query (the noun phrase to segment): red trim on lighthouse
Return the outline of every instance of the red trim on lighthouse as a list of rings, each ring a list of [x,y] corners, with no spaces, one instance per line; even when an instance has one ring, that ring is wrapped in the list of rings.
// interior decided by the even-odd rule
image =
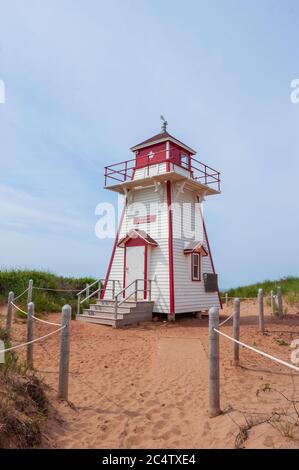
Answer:
[[[167,194],[168,216],[168,236],[169,242],[168,240],[169,263],[169,278],[170,300],[170,315],[175,316],[175,311],[174,288],[174,275],[173,252],[173,236],[172,219],[171,202],[172,204],[171,187],[171,182],[167,180]]]
[[[125,242],[124,251],[124,255],[123,276],[123,289],[125,289],[126,285],[126,270],[127,254],[127,250],[126,252],[127,247],[143,246],[144,248],[144,298],[146,301],[147,295],[147,288],[148,278],[147,274],[148,270],[148,245],[145,240],[139,239],[130,239],[126,244]],[[123,293],[123,297],[125,297],[125,290]]]
[[[207,243],[209,253],[211,261],[212,269],[214,274],[216,273],[215,270],[214,264],[211,251],[209,242],[205,225],[204,219],[202,219],[203,223],[203,227],[205,236]],[[223,308],[222,302],[219,290],[219,288],[218,287],[217,291],[220,305],[221,309]]]
[[[124,261],[123,278],[123,289],[125,288],[126,284],[126,253],[127,255],[126,250],[126,245],[124,248]],[[125,296],[125,291],[123,291],[123,299]]]
[[[115,253],[118,241],[119,235],[123,221],[126,208],[127,204],[127,200],[126,200],[123,208],[117,233],[115,239],[111,256],[107,270],[104,285],[101,294],[100,298],[103,299],[106,291],[106,289],[110,274]]]
[[[146,300],[147,296],[147,281],[148,263],[148,245],[145,245],[144,258],[144,300]]]

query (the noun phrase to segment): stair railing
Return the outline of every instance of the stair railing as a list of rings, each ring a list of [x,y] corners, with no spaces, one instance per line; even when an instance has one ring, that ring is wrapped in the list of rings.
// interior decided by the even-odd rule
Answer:
[[[148,299],[148,301],[151,301],[151,296],[152,280],[147,280],[147,285],[145,289],[144,286],[145,280],[143,279],[136,279],[126,286],[115,295],[114,300],[114,316],[115,320],[117,320],[118,308],[120,306],[130,298],[133,296],[136,303],[138,299],[138,292],[146,292],[146,296]],[[126,296],[125,295],[126,290],[132,286],[133,284],[134,286],[134,290]],[[143,285],[143,287],[142,288],[138,288],[139,284],[139,281],[142,281]],[[123,300],[118,301],[119,296],[123,295]]]
[[[98,279],[91,284],[86,286],[86,287],[79,292],[77,294],[77,314],[80,314],[81,306],[81,304],[88,300],[97,294],[98,294],[98,299],[100,299],[101,293],[104,285],[105,279]],[[112,293],[112,299],[114,299],[115,295],[116,287],[116,283],[119,281],[113,280],[108,280],[108,282],[112,283],[112,287],[108,287],[108,284],[106,287],[106,291],[111,291]],[[90,288],[94,286],[94,285],[98,284],[98,288],[90,294]],[[85,292],[85,296],[81,301],[81,297]]]

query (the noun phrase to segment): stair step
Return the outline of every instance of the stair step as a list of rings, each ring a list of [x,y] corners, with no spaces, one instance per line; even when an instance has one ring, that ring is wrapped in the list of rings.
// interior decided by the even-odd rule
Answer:
[[[138,305],[152,305],[153,307],[154,302],[150,301],[141,300],[137,300],[137,302],[133,301],[126,301],[122,303],[120,307],[122,306],[135,307]],[[101,300],[97,300],[95,304],[93,305],[101,305],[110,306],[114,306],[115,304],[114,300],[107,300],[103,299]]]
[[[89,316],[93,317],[100,318],[114,319],[114,312],[99,311],[95,311],[90,309],[84,309],[82,314],[81,315],[89,317]],[[117,317],[118,318],[122,319],[131,314],[130,312],[121,312],[123,313],[118,312]]]
[[[137,313],[148,312],[152,312],[152,306],[150,305],[138,305],[135,307],[131,307],[124,305],[122,305],[117,308],[118,313]],[[115,310],[115,306],[103,305],[98,305],[94,304],[96,305],[90,305],[90,309],[94,311],[101,312],[110,312],[114,314]]]
[[[76,319],[80,321],[85,321],[90,323],[94,323],[106,325],[110,325],[116,328],[123,326],[136,324],[140,322],[147,321],[152,321],[152,314],[145,313],[147,314],[133,314],[125,315],[124,318],[118,318],[116,321],[110,314],[108,318],[106,316],[100,315],[89,315],[85,314],[85,315],[79,314],[81,315],[76,315]]]

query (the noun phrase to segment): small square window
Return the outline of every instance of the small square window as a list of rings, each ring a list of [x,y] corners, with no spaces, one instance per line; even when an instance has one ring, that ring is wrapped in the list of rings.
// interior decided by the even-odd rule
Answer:
[[[187,169],[189,169],[189,156],[185,154],[181,154],[181,166]]]
[[[200,281],[201,279],[201,255],[198,253],[192,253],[192,260],[191,264],[192,274],[192,280],[195,281]]]

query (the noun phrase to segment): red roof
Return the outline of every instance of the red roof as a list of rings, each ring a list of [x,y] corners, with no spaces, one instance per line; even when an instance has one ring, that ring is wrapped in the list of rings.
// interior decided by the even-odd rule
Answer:
[[[127,234],[127,235],[120,239],[118,243],[118,246],[123,247],[126,243],[128,240],[136,238],[142,238],[146,244],[154,246],[158,246],[158,243],[149,235],[144,231],[139,229],[131,229]]]
[[[189,150],[191,154],[192,153],[195,154],[196,152],[185,144],[167,132],[159,132],[161,133],[157,134],[150,138],[138,144],[137,144],[131,148],[132,151],[136,150],[140,148],[145,147],[152,143],[163,141],[171,140],[185,148]]]

